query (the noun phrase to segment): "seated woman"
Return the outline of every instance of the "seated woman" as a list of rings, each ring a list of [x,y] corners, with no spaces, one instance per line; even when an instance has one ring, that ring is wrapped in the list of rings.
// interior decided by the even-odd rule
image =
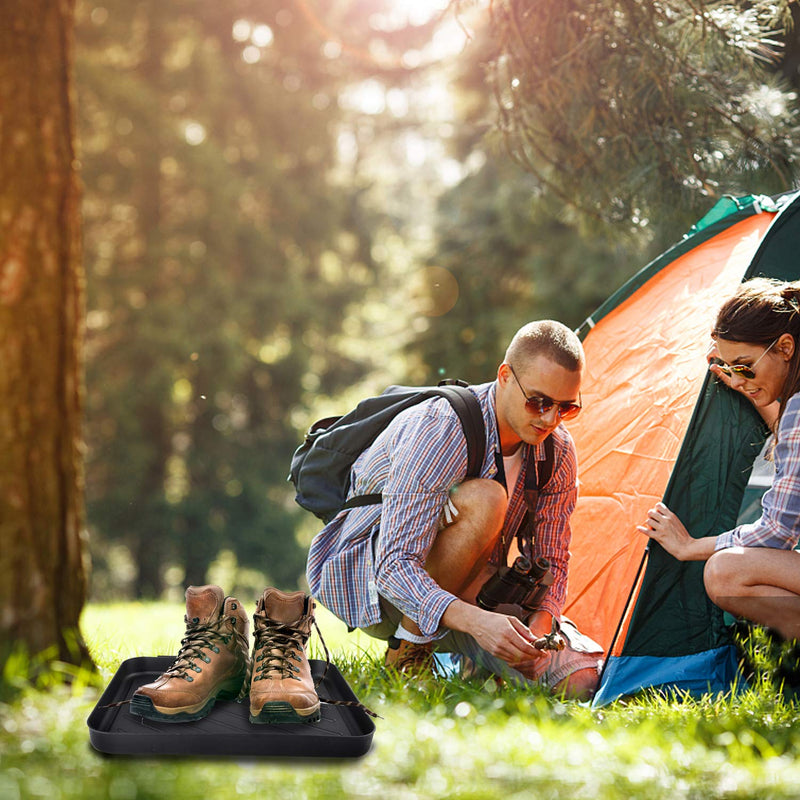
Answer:
[[[740,392],[749,399],[771,427],[775,436],[773,455],[776,470],[773,485],[763,496],[761,517],[753,523],[742,525],[716,536],[693,538],[675,515],[662,503],[655,504],[638,530],[659,542],[668,552],[681,561],[705,560],[704,583],[711,600],[724,610],[770,628],[788,640],[800,639],[800,552],[794,550],[800,538],[800,347],[800,282],[787,283],[764,278],[748,281],[720,308],[712,334],[715,345],[711,370],[732,389]]]

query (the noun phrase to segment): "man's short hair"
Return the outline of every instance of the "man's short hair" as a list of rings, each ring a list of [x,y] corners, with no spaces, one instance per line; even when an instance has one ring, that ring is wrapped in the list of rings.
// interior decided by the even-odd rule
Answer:
[[[543,355],[567,370],[577,371],[583,368],[585,361],[583,347],[577,335],[562,323],[552,320],[542,320],[529,323],[517,331],[507,349],[504,360],[513,366],[528,362],[539,355]]]

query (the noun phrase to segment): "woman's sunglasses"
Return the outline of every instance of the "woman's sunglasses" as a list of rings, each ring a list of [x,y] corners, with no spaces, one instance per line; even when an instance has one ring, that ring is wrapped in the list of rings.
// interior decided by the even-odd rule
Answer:
[[[754,369],[766,353],[770,351],[780,338],[780,336],[771,343],[751,366],[747,366],[739,364],[731,365],[721,364],[719,365],[722,372],[729,376],[736,374],[746,379],[751,380],[755,378],[755,373]]]
[[[525,406],[532,413],[539,415],[546,413],[556,405],[558,417],[563,420],[573,419],[581,411],[582,405],[571,402],[558,402],[546,396],[541,395],[527,396],[512,366],[509,363],[509,368],[517,384],[525,399]]]

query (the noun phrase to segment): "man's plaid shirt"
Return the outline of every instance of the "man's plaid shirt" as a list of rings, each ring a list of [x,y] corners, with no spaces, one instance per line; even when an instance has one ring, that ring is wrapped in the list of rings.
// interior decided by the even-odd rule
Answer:
[[[456,597],[438,586],[423,567],[437,533],[440,516],[450,489],[464,479],[467,466],[467,446],[460,420],[446,399],[435,397],[400,413],[353,465],[350,496],[382,492],[383,504],[342,511],[312,541],[306,571],[312,595],[351,627],[365,627],[381,622],[379,594],[417,623],[425,636],[438,635],[443,612]],[[552,477],[541,493],[537,507],[534,555],[549,558],[555,579],[541,607],[558,618],[566,597],[570,518],[577,496],[577,460],[572,439],[562,424],[553,433],[555,447]],[[495,454],[500,451],[495,412],[495,382],[470,387],[481,403],[487,438],[486,456],[480,476],[494,479],[498,470]],[[526,455],[523,451],[523,467],[510,499],[503,532],[509,541],[521,523],[526,509],[523,496]],[[544,445],[535,445],[535,458],[544,459]]]

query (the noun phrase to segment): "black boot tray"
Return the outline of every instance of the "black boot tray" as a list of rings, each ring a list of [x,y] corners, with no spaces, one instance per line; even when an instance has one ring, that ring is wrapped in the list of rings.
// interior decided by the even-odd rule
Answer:
[[[121,664],[87,720],[92,747],[101,752],[118,755],[165,755],[315,757],[349,758],[361,756],[369,750],[375,728],[373,721],[361,708],[321,703],[321,720],[315,723],[254,724],[249,721],[248,702],[218,701],[206,718],[185,723],[157,722],[131,713],[127,702],[139,687],[153,680],[174,662],[174,656],[132,657]],[[356,698],[349,685],[334,664],[330,664],[318,690],[320,698],[356,702]],[[325,661],[310,660],[312,675],[317,682],[324,673]]]

